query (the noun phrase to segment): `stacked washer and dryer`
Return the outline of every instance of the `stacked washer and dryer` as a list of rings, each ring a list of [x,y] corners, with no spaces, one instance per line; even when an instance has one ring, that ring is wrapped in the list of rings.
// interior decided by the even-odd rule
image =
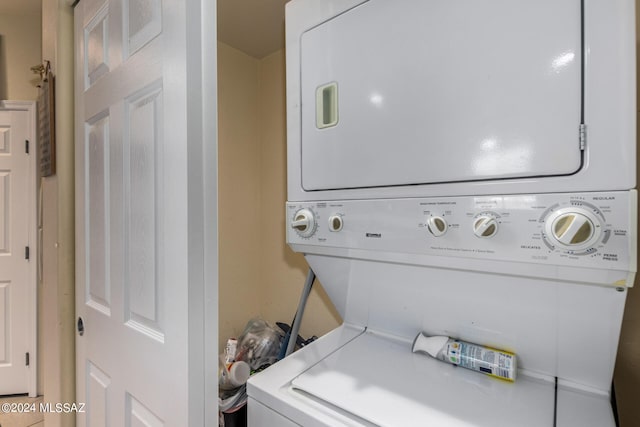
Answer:
[[[607,427],[615,425],[611,402],[612,379],[627,290],[633,286],[636,270],[635,29],[633,0],[294,0],[286,6],[288,157],[287,243],[306,257],[344,321],[340,327],[248,381],[250,426],[581,426]],[[443,335],[517,353],[519,373],[515,383],[498,380],[411,352],[412,340],[419,334]]]

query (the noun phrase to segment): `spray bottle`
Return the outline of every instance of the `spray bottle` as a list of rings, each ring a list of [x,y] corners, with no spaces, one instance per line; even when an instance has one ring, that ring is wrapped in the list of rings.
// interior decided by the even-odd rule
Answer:
[[[453,339],[445,336],[433,336],[429,337],[421,333],[415,338],[411,351],[424,353],[442,361],[483,373],[502,379],[510,381],[515,381],[516,375],[516,358],[515,354]]]

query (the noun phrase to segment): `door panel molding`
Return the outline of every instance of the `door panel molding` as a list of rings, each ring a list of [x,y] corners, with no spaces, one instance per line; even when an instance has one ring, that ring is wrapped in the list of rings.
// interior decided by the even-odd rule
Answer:
[[[87,414],[78,414],[77,425],[215,425],[217,418],[215,403],[217,395],[215,361],[217,357],[217,225],[216,74],[215,0],[83,0],[75,7],[76,107],[76,314],[84,320],[84,334],[76,336],[77,402],[87,401]]]
[[[14,263],[24,263],[25,270],[24,281],[5,281],[0,275],[0,286],[4,291],[4,306],[0,315],[0,328],[15,333],[21,334],[19,347],[15,347],[10,341],[0,342],[0,358],[4,359],[4,363],[24,367],[24,385],[18,390],[6,391],[10,394],[27,392],[31,397],[37,396],[38,369],[37,326],[38,277],[39,251],[37,212],[38,179],[37,174],[36,101],[0,101],[0,112],[13,112],[24,116],[24,134],[17,130],[15,132],[7,126],[0,125],[0,229],[0,256]],[[4,169],[1,158],[25,154],[23,165],[26,169],[26,193],[21,200],[24,205],[22,211],[23,215],[20,220],[27,228],[20,233],[12,227],[6,229],[5,224],[16,219],[11,219],[12,200],[18,200],[12,197],[13,185],[17,185],[16,181],[12,182],[12,171]],[[22,307],[16,305],[11,299],[20,293],[25,297]],[[24,139],[29,141],[29,153],[26,153],[26,143],[20,135],[24,135]],[[20,324],[15,324],[16,319],[11,316],[20,316]],[[7,325],[7,317],[12,318],[13,324]],[[30,256],[26,260],[27,250]],[[28,366],[25,362],[28,354]]]

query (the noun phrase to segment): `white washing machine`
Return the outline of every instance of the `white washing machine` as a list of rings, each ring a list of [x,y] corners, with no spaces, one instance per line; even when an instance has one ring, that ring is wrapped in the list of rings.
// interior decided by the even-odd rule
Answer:
[[[635,189],[635,29],[633,0],[294,0],[287,5],[288,180],[287,241],[293,249],[303,253],[345,321],[340,327],[249,380],[249,425],[253,426],[588,426],[615,426],[610,394],[625,299],[636,273],[637,199]],[[419,332],[443,335],[514,352],[518,357],[518,379],[511,384],[410,352],[412,341]]]

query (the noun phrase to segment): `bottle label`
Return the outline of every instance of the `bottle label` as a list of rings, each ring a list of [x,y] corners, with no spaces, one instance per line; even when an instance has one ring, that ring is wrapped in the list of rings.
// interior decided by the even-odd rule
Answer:
[[[235,360],[237,348],[237,339],[233,338],[229,338],[227,341],[224,356],[225,362],[225,366],[226,364],[228,369],[230,366]]]
[[[451,340],[447,343],[444,356],[446,361],[459,366],[485,373],[486,374],[511,381],[515,381],[514,355],[508,352],[497,350],[463,342]]]

